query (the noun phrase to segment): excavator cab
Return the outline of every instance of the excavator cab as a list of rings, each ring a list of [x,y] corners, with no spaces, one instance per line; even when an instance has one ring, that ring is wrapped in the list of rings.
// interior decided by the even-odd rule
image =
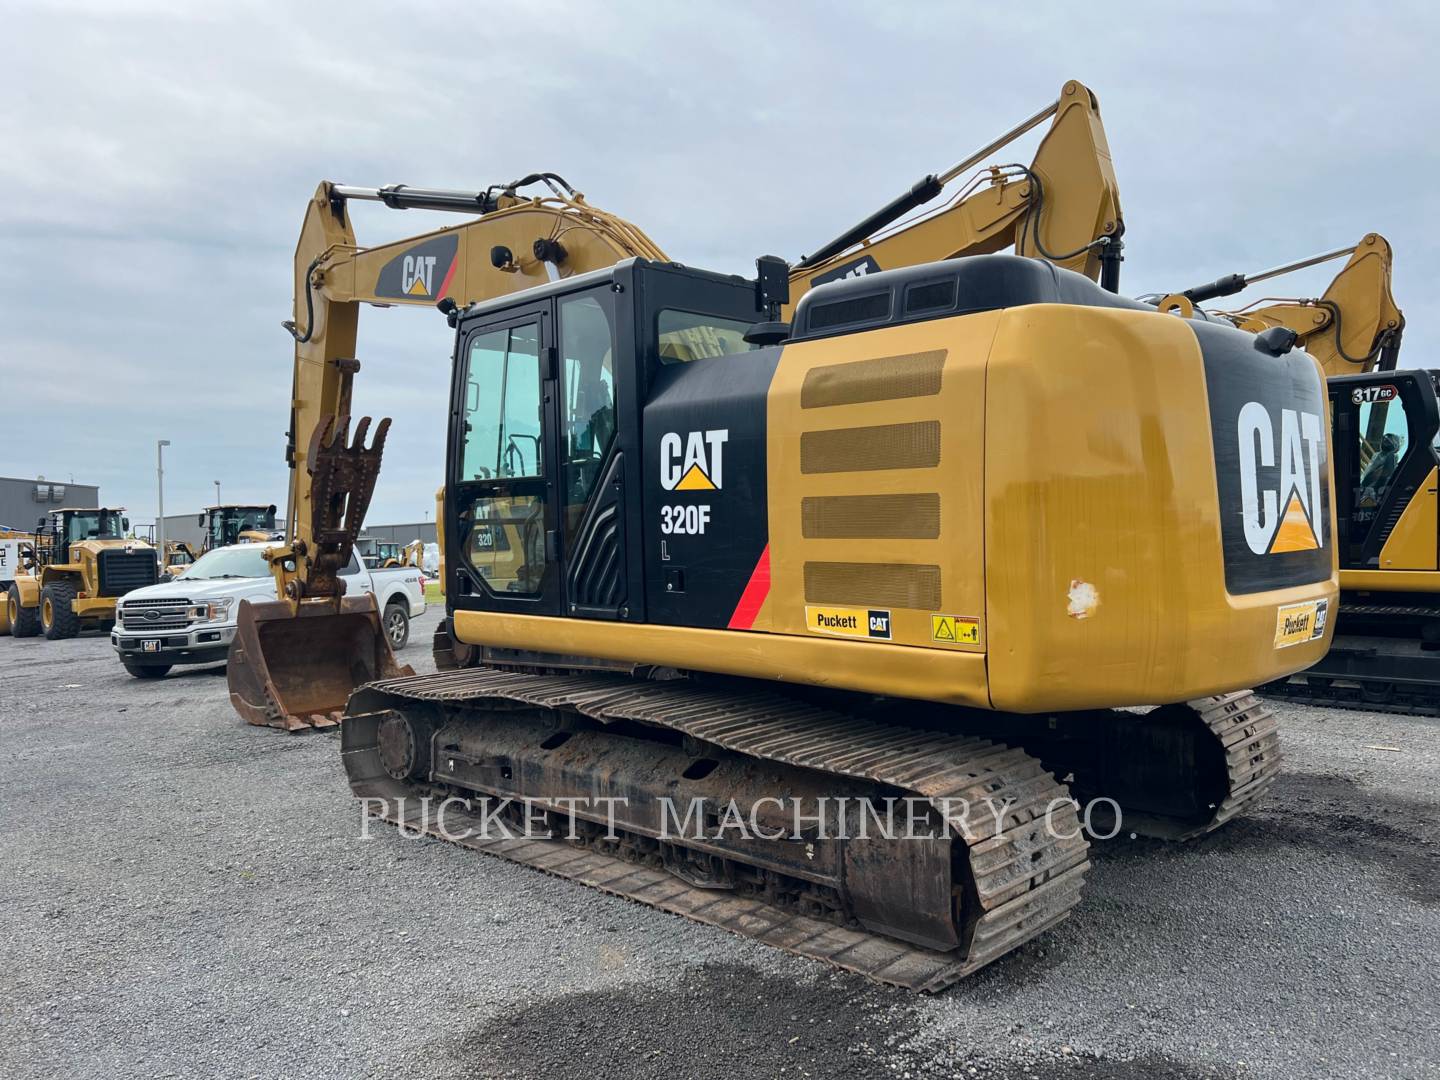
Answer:
[[[1328,381],[1334,435],[1337,512],[1341,571],[1437,570],[1436,479],[1440,458],[1435,442],[1440,425],[1434,372],[1404,369],[1333,378]]]

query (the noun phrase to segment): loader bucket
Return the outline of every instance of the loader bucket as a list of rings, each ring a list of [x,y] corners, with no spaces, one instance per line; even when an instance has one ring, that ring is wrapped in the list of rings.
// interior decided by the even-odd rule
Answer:
[[[302,602],[297,615],[286,602],[240,603],[236,633],[228,656],[228,683],[232,705],[251,724],[293,731],[338,726],[351,691],[374,680],[415,674],[412,668],[397,663],[371,594],[333,601]]]

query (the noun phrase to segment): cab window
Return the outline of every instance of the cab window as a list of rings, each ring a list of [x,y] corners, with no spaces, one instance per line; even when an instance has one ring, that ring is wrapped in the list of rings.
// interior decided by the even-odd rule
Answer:
[[[1360,403],[1357,410],[1358,461],[1360,469],[1353,493],[1352,521],[1366,532],[1386,497],[1408,449],[1408,422],[1403,402],[1398,396],[1388,400]]]
[[[699,359],[748,352],[758,347],[745,341],[744,336],[751,323],[673,309],[662,309],[657,315],[657,333],[660,361],[665,364],[684,363]]]
[[[492,592],[515,597],[540,596],[549,562],[545,543],[546,499],[543,481],[545,465],[542,431],[542,389],[538,321],[479,333],[471,338],[466,361],[463,412],[461,482],[480,482],[488,489],[475,497],[466,515],[470,522],[464,548],[466,559]]]
[[[600,297],[582,294],[560,301],[559,320],[563,369],[563,504],[566,535],[573,536],[599,481],[600,471],[616,430],[615,380],[610,317]]]
[[[531,323],[481,334],[471,341],[466,368],[462,480],[481,480],[508,477],[537,477],[543,475],[543,455],[541,433],[541,397],[538,324]]]

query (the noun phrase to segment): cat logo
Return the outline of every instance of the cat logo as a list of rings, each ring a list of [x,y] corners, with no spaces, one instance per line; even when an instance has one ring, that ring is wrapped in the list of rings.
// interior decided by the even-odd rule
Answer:
[[[865,255],[817,276],[811,282],[812,287],[838,280],[862,277],[870,273],[878,272],[880,267],[876,260],[871,255]]]
[[[375,289],[375,296],[413,300],[432,300],[447,295],[457,270],[458,238],[452,233],[438,236],[410,245],[405,251],[392,257],[382,268],[377,278]]]
[[[407,295],[427,297],[433,295],[434,272],[437,260],[434,255],[407,255],[403,257],[401,276],[401,288]]]
[[[1318,413],[1282,408],[1278,433],[1270,411],[1260,403],[1252,400],[1240,409],[1237,422],[1242,520],[1246,544],[1256,556],[1320,549],[1326,530],[1321,492],[1322,464],[1326,458],[1324,425]]]
[[[673,432],[664,433],[660,441],[660,476],[662,487],[668,491],[709,491],[722,489],[723,483],[723,449],[729,435],[728,428],[703,431],[691,431],[683,435]]]

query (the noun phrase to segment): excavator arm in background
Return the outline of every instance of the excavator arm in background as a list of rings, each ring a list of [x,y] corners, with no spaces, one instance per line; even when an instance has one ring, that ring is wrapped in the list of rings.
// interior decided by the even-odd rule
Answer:
[[[1257,333],[1280,326],[1296,333],[1297,343],[1321,364],[1327,377],[1361,374],[1374,370],[1394,370],[1405,320],[1391,292],[1393,254],[1388,240],[1376,233],[1369,233],[1356,245],[1325,252],[1250,275],[1233,274],[1158,300],[1159,307],[1188,317],[1199,303],[1239,292],[1255,284],[1348,255],[1347,262],[1318,299],[1263,299],[1238,311],[1212,311],[1242,329]]]
[[[926,176],[905,193],[796,264],[790,278],[792,305],[811,287],[844,277],[1013,248],[1016,254],[1043,259],[1083,274],[1117,292],[1124,226],[1117,183],[1096,95],[1078,80],[1065,82],[1056,100],[1003,135],[941,173]],[[1047,120],[1052,121],[1030,165],[992,165],[970,174],[996,153]],[[967,182],[937,211],[905,224],[904,217],[939,196],[954,180],[968,176]]]

